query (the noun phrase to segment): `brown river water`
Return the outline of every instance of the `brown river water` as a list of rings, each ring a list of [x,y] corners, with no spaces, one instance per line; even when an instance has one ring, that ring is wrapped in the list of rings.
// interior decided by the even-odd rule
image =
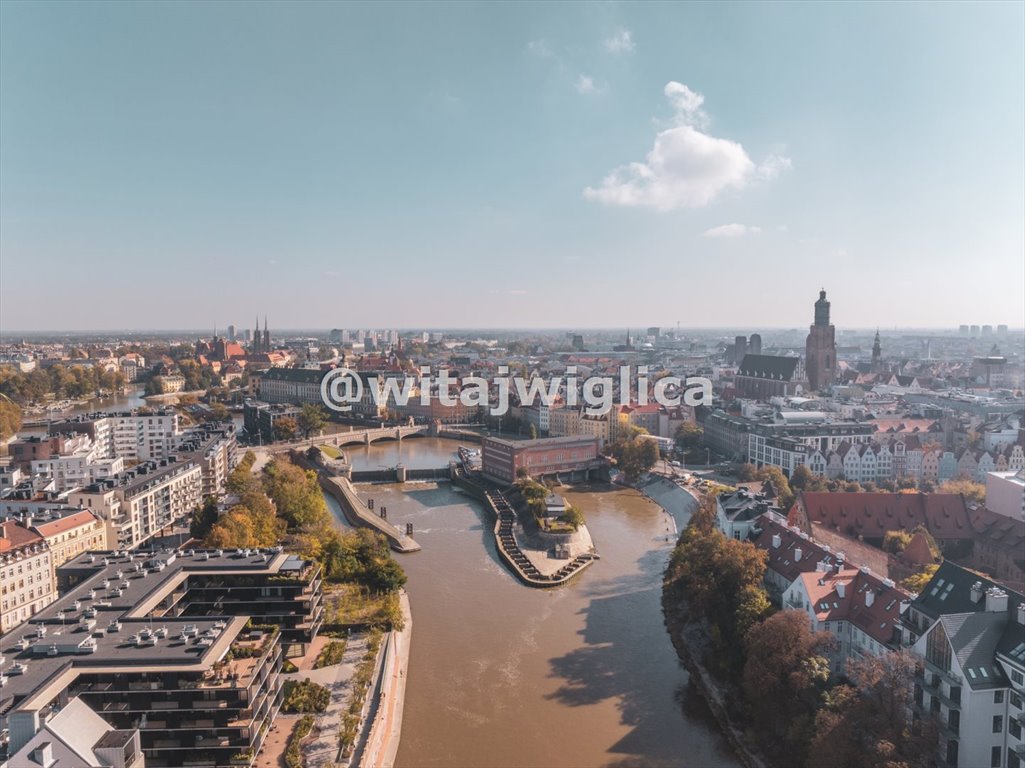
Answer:
[[[414,627],[401,740],[396,767],[441,766],[446,768],[611,766],[622,768],[674,766],[713,767],[738,765],[699,696],[690,688],[664,627],[660,605],[661,575],[672,546],[666,539],[672,523],[664,512],[637,491],[604,487],[562,491],[585,515],[601,559],[566,586],[547,591],[523,587],[498,560],[488,522],[479,504],[448,484],[359,485],[360,493],[387,507],[389,520],[401,526],[410,521],[422,552],[398,557],[408,576]],[[445,466],[456,450],[452,441],[420,438],[347,451],[355,469],[390,467],[401,461],[407,467]]]

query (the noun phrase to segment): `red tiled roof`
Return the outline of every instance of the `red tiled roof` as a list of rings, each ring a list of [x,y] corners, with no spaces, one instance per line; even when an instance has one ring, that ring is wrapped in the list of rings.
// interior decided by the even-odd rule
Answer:
[[[910,594],[895,586],[891,586],[872,574],[855,569],[846,569],[839,572],[823,573],[805,573],[800,576],[819,621],[848,621],[879,643],[890,644],[894,642],[894,628],[899,622],[902,601],[910,600]],[[844,595],[840,596],[838,587],[842,588]],[[874,594],[870,599],[867,595],[870,591]]]
[[[810,520],[849,534],[866,538],[882,538],[888,530],[910,530],[921,524],[938,540],[972,538],[973,528],[965,500],[960,494],[924,493],[851,493],[803,492],[796,503],[802,506]]]
[[[36,533],[26,528],[14,521],[7,521],[0,524],[0,530],[2,530],[2,537],[0,537],[0,553],[12,551],[19,549],[25,546],[44,543],[42,537]]]
[[[96,522],[97,518],[90,511],[81,511],[58,519],[32,525],[32,529],[42,536],[47,538],[53,536],[58,535],[82,526],[90,526]]]

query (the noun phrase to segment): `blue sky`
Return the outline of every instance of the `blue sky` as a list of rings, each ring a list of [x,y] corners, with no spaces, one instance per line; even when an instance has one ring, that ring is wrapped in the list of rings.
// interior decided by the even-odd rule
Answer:
[[[0,10],[0,327],[9,330],[246,326],[259,311],[277,327],[491,326],[598,327],[646,325],[796,327],[809,324],[818,288],[828,289],[838,326],[920,327],[1025,322],[1025,4],[909,4],[539,4],[16,3],[6,0]]]

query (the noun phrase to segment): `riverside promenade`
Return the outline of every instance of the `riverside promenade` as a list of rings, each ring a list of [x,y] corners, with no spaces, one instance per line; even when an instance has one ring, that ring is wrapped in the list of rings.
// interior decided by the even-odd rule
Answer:
[[[408,595],[403,589],[398,596],[403,620],[403,630],[390,632],[383,648],[384,657],[380,672],[379,696],[359,768],[393,768],[400,741],[406,683],[411,642],[412,620]]]

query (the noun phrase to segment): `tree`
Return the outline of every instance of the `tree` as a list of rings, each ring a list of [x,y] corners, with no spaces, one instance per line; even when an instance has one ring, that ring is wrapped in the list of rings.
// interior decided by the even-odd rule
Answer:
[[[821,693],[829,677],[829,661],[822,655],[832,642],[830,634],[811,632],[808,618],[802,611],[784,610],[752,627],[745,638],[746,660],[743,672],[743,691],[751,711],[756,731],[764,749],[772,756],[779,758],[786,754],[788,764],[801,764],[800,757],[811,731],[813,719]]]
[[[296,436],[298,428],[297,422],[293,417],[283,416],[275,420],[273,429],[274,435],[276,440],[288,440],[292,439]]]
[[[200,539],[205,539],[217,521],[218,513],[218,506],[216,497],[209,496],[204,499],[203,505],[196,509],[190,522],[190,535],[195,538]]]
[[[779,507],[787,512],[794,502],[795,496],[786,477],[778,466],[770,465],[766,465],[757,471],[757,479],[764,481],[768,480],[772,485],[775,490],[777,498],[776,502]]]
[[[229,475],[227,479],[226,486],[227,492],[241,497],[246,493],[260,488],[260,481],[250,473],[255,463],[256,457],[252,451],[246,451],[241,461]]]
[[[800,464],[794,469],[789,480],[790,486],[797,491],[810,490],[808,486],[815,481],[815,477],[806,464]]]
[[[303,405],[297,419],[297,425],[307,439],[313,433],[321,431],[327,423],[327,415],[322,406],[312,403],[308,403]]]
[[[220,402],[214,402],[209,407],[206,417],[207,420],[213,422],[221,422],[230,420],[230,413],[225,405]]]
[[[884,535],[881,548],[885,551],[894,554],[901,554],[913,538],[911,532],[900,530],[892,530],[886,532]]]
[[[684,453],[689,459],[702,447],[703,441],[703,428],[695,422],[683,422],[677,429],[674,438],[677,449]]]
[[[266,493],[274,503],[278,513],[286,522],[290,530],[320,530],[330,523],[330,515],[318,482],[316,473],[305,470],[286,459],[281,457],[273,459],[265,468],[263,485]]]
[[[643,473],[651,469],[659,459],[659,453],[657,443],[653,440],[643,436],[641,431],[628,432],[626,436],[622,435],[610,446],[610,453],[616,461],[618,467],[626,476],[628,480],[634,480]]]
[[[915,662],[905,649],[851,663],[847,674],[857,685],[840,685],[830,691],[815,719],[814,736],[809,743],[808,766],[830,765],[839,768],[926,768],[935,764],[937,732],[935,722],[928,718],[912,724],[908,717]]]
[[[757,478],[758,471],[754,464],[746,463],[741,465],[738,471],[738,480],[741,482],[750,482],[756,480]]]
[[[940,564],[931,564],[924,567],[921,571],[906,578],[901,582],[901,586],[909,592],[920,594],[933,577]]]
[[[22,423],[22,413],[20,407],[5,396],[0,396],[0,442],[4,442],[15,434],[21,429]]]
[[[571,505],[567,505],[564,513],[560,515],[559,520],[572,526],[574,531],[579,530],[579,527],[584,524],[585,520],[581,511]]]
[[[938,492],[943,493],[960,494],[964,496],[967,501],[979,504],[985,504],[986,489],[983,484],[974,482],[966,479],[952,479],[946,481],[939,487]]]
[[[536,425],[532,423],[530,423],[529,435],[531,440],[536,440],[538,437],[538,431]]]

